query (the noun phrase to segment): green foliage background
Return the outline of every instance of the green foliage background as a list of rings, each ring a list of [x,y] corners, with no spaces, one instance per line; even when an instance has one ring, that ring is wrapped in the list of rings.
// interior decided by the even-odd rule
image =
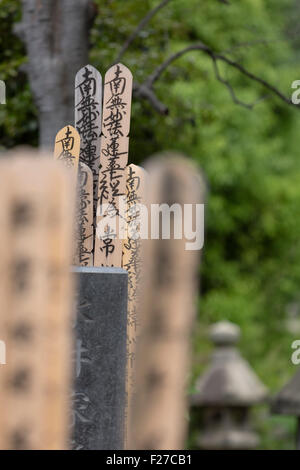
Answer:
[[[241,100],[251,102],[263,97],[252,110],[234,104],[226,88],[216,80],[210,58],[199,52],[190,52],[170,66],[155,87],[159,97],[169,108],[169,116],[159,116],[147,102],[134,101],[131,137],[130,160],[139,163],[156,151],[174,149],[184,152],[197,162],[204,172],[208,185],[206,212],[206,238],[201,267],[201,289],[197,329],[194,340],[193,371],[191,378],[191,391],[195,380],[207,364],[211,350],[208,338],[208,327],[213,322],[226,318],[237,323],[242,329],[241,350],[273,395],[297,370],[291,363],[291,342],[300,337],[300,217],[300,162],[298,144],[300,110],[283,103],[261,87],[225,65],[219,65],[223,75],[229,80]],[[171,53],[191,43],[202,41],[235,60],[254,73],[275,85],[287,95],[291,95],[291,83],[299,78],[299,37],[296,17],[300,10],[295,0],[246,0],[225,5],[215,0],[174,0],[157,15],[135,41],[122,60],[140,82]],[[18,0],[2,0],[0,4],[0,78],[7,83],[7,105],[0,107],[1,148],[7,148],[22,143],[37,144],[37,130],[36,114],[26,76],[22,71],[26,58],[22,44],[12,33],[12,26],[20,16]],[[98,15],[92,30],[90,62],[104,73],[114,60],[121,46],[139,21],[159,0],[97,0]],[[264,406],[255,413],[255,420],[262,439],[261,448],[294,448],[294,419],[271,417]],[[194,429],[192,424],[189,445],[193,446]]]

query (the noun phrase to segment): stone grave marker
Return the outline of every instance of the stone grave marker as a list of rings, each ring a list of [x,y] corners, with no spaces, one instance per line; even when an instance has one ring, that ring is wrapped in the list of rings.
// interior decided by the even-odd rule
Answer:
[[[124,442],[125,388],[126,358],[127,293],[127,272],[120,268],[79,267],[73,269],[78,281],[78,300],[76,326],[75,378],[75,388],[73,396],[73,432],[72,449],[104,450],[122,449]]]

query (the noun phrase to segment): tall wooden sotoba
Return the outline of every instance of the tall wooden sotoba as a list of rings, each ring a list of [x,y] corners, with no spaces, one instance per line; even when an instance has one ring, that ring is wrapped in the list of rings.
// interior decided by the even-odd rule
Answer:
[[[94,266],[111,266],[120,267],[122,258],[122,236],[120,226],[120,205],[126,194],[126,177],[125,170],[128,160],[129,137],[132,90],[132,74],[123,64],[116,64],[109,69],[105,75],[104,88],[102,129],[97,209],[97,224],[95,242]]]
[[[70,173],[73,185],[77,190],[77,199],[74,230],[75,234],[75,240],[73,262],[74,265],[88,266],[93,266],[94,221],[93,210],[93,172],[87,165],[79,160],[80,138],[78,132],[71,126],[66,126],[58,132],[55,143],[54,152],[54,159],[59,161],[67,168]]]
[[[76,234],[75,241],[76,245],[75,252],[75,259],[74,264],[78,266],[93,266],[93,244],[94,240],[93,233],[93,177],[92,170],[85,164],[79,161],[77,196],[76,219]]]
[[[145,207],[146,178],[146,174],[144,169],[133,164],[127,165],[126,178],[126,194],[127,202],[126,213],[127,237],[123,243],[122,267],[128,272],[128,302],[127,325],[127,378],[126,391],[127,399],[126,428],[129,429],[130,425],[130,405],[134,402],[135,380],[135,367],[136,345],[139,329],[139,312],[141,280],[142,264],[142,250],[141,230],[143,222],[142,219],[145,214],[142,207]]]
[[[97,69],[90,65],[86,65],[77,72],[75,80],[75,126],[80,136],[80,161],[86,164],[92,170],[93,178],[94,213],[96,214],[96,210],[98,193],[98,183],[100,160],[100,149],[102,118],[102,79],[101,75]]]
[[[70,387],[71,383],[71,330],[72,286],[69,269],[72,249],[72,193],[69,178],[65,170],[52,160],[34,157],[26,151],[3,159],[0,164],[0,194],[2,207],[0,214],[0,331],[7,348],[7,364],[0,367],[0,449],[65,449],[68,445]]]
[[[184,449],[187,415],[186,398],[186,389],[189,367],[189,347],[191,330],[194,318],[197,287],[197,272],[199,260],[199,251],[186,251],[187,235],[184,230],[187,222],[183,220],[187,204],[193,204],[195,218],[195,205],[203,203],[203,191],[204,185],[196,170],[186,158],[167,154],[152,160],[146,168],[149,175],[147,179],[149,194],[148,202],[151,209],[151,240],[144,242],[144,280],[141,310],[141,327],[136,358],[136,393],[132,416],[128,449]],[[164,204],[166,210],[162,217],[162,227],[158,230],[158,219],[155,215],[155,204]],[[171,238],[167,240],[168,210],[174,204],[178,204],[172,208],[171,225]],[[191,223],[192,214],[188,214],[188,222]],[[164,233],[162,237],[163,224],[165,224]]]

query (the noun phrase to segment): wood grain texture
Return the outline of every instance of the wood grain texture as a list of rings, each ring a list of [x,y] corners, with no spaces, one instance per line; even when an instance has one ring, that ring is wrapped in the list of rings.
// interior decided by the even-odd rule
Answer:
[[[135,371],[136,345],[139,332],[139,318],[140,288],[142,268],[142,241],[140,237],[140,230],[144,213],[141,209],[141,204],[145,205],[146,179],[146,173],[144,169],[134,164],[129,164],[126,170],[126,197],[127,201],[126,214],[126,230],[127,234],[126,238],[123,242],[122,267],[128,272],[128,302],[127,325],[127,382],[126,386],[127,404],[127,410],[126,414],[127,420],[126,428],[129,429],[130,425],[130,410],[131,406],[134,402],[135,386]]]
[[[117,64],[110,68],[105,75],[103,105],[103,115],[98,193],[97,214],[97,227],[96,231],[94,261],[95,266],[111,266],[120,267],[122,255],[122,240],[120,236],[119,224],[120,198],[125,199],[126,191],[126,177],[125,170],[128,160],[128,153],[132,91],[132,74],[123,64]]]
[[[71,188],[70,177],[65,174],[65,170],[50,159],[33,158],[31,153],[21,152],[19,156],[10,155],[9,160],[3,159],[0,164],[0,189],[3,205],[0,218],[1,230],[0,254],[1,258],[0,277],[0,327],[7,346],[7,364],[0,369],[0,449],[62,449],[67,447],[68,441],[69,413],[68,408],[71,380],[71,282],[69,268],[72,247],[71,228],[72,213],[70,192]]]
[[[186,240],[184,236],[180,239],[174,239],[172,228],[171,239],[162,239],[161,233],[158,239],[149,240],[144,243],[144,272],[141,311],[141,331],[137,348],[136,361],[136,397],[132,411],[132,420],[130,431],[128,449],[183,449],[186,429],[186,381],[189,370],[189,339],[195,312],[196,288],[199,251],[186,251],[185,246]],[[197,175],[195,168],[185,159],[169,154],[153,159],[146,167],[149,177],[149,204],[160,204],[165,203],[171,206],[175,203],[179,205],[201,203],[203,198],[203,184]],[[170,220],[179,226],[181,221],[177,213]]]
[[[96,215],[96,211],[98,192],[98,183],[100,160],[100,149],[102,118],[102,77],[98,70],[91,65],[87,65],[79,70],[76,75],[75,82],[75,126],[80,136],[80,161],[86,164],[92,170],[93,176],[94,211]]]

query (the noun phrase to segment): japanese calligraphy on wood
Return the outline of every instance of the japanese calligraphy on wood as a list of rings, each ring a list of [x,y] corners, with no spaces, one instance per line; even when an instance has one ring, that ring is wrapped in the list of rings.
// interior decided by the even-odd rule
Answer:
[[[78,170],[79,162],[80,140],[79,135],[75,128],[69,125],[61,129],[57,134],[55,139],[54,154],[54,159],[62,163],[68,170],[71,177],[74,188],[71,190],[74,191],[78,183]],[[74,227],[75,235],[73,242],[73,263],[77,264],[79,258],[80,242],[80,206],[80,201],[77,201],[76,208],[76,216],[74,221],[75,223]]]
[[[74,172],[74,178],[76,178],[78,170],[79,157],[80,145],[80,138],[78,132],[70,125],[63,127],[57,134],[55,140],[54,155],[54,159],[63,162],[66,167],[70,169]]]
[[[185,382],[188,375],[189,337],[195,310],[196,285],[199,252],[185,250],[186,238],[176,239],[172,235],[170,239],[154,239],[146,241],[144,249],[144,280],[141,310],[141,331],[137,348],[136,363],[136,390],[128,448],[133,449],[184,449],[185,429],[186,425]],[[170,154],[162,158],[154,159],[146,168],[149,172],[149,204],[167,203],[169,207],[177,203],[183,208],[185,204],[197,204],[202,202],[203,192],[203,183],[198,176],[196,170],[187,160]],[[177,226],[183,221],[178,218],[180,211],[176,211],[171,219]]]
[[[76,247],[77,249],[75,257],[75,265],[86,266],[93,266],[93,185],[93,174],[91,169],[85,164],[79,161],[78,182],[78,196],[76,215],[77,220],[76,222],[77,228]]]
[[[20,152],[20,155],[12,155],[0,162],[0,191],[2,207],[1,213],[0,250],[1,261],[0,274],[0,329],[6,343],[8,353],[6,366],[0,370],[0,449],[61,449],[66,448],[68,440],[69,415],[68,404],[71,370],[70,360],[71,346],[70,332],[71,290],[69,267],[71,256],[71,239],[72,217],[70,180],[64,169],[51,160],[32,157],[32,153]]]
[[[97,214],[97,223],[95,243],[94,264],[98,266],[121,266],[122,248],[122,241],[120,237],[119,217],[120,199],[125,198],[126,188],[126,179],[125,170],[128,159],[131,102],[132,90],[132,74],[123,64],[117,64],[110,68],[105,75],[103,105],[103,115],[98,193]]]
[[[126,213],[127,236],[123,243],[122,266],[128,273],[128,301],[127,324],[127,387],[126,391],[127,395],[127,427],[129,427],[130,413],[130,404],[134,401],[135,367],[136,344],[139,326],[139,291],[141,279],[142,265],[142,254],[141,250],[142,246],[140,237],[141,219],[144,214],[141,209],[141,204],[145,204],[145,169],[130,163],[126,170],[126,196],[127,200]]]
[[[92,65],[87,65],[79,70],[75,79],[75,126],[80,136],[80,160],[88,166],[92,171],[93,175],[94,213],[96,213],[96,209],[98,193],[98,180],[100,160],[100,145],[102,118],[102,78],[100,73]]]

